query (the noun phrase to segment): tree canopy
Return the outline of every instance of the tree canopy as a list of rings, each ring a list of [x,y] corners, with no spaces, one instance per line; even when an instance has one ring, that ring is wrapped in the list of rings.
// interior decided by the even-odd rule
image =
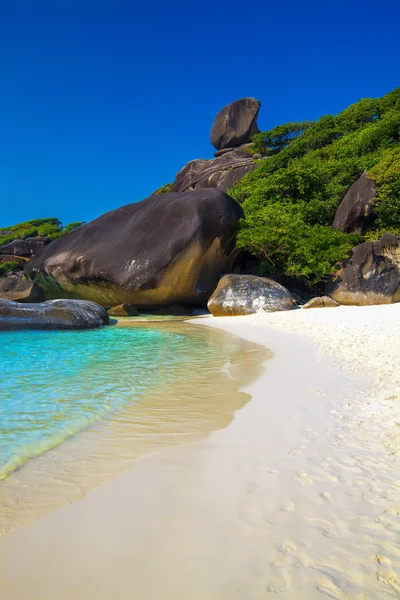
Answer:
[[[17,239],[24,239],[30,237],[45,237],[53,240],[62,235],[83,224],[83,222],[73,222],[64,227],[57,218],[43,218],[20,223],[8,227],[0,228],[0,246],[7,244]]]
[[[400,235],[400,87],[380,99],[363,99],[335,116],[327,115],[314,122],[289,123],[255,135],[254,140],[257,151],[267,157],[257,168],[235,184],[229,193],[242,204],[246,218],[241,221],[238,236],[238,246],[248,251],[259,260],[259,266],[265,273],[278,278],[283,275],[299,278],[310,284],[327,279],[334,270],[336,264],[347,257],[352,247],[365,239],[377,239],[385,230]],[[376,217],[364,238],[332,230],[332,224],[336,210],[350,186],[365,171],[377,183]]]

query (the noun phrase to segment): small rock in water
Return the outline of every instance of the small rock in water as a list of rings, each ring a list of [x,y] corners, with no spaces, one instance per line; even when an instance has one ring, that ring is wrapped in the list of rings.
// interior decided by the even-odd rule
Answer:
[[[0,300],[0,330],[25,329],[87,329],[94,328],[109,324],[109,316],[104,308],[93,302],[80,300],[68,299],[51,300],[47,302],[24,304],[8,300]]]

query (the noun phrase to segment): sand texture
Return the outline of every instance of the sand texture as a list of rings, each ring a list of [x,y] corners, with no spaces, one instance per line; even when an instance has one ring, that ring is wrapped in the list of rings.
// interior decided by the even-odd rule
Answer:
[[[289,600],[381,600],[400,597],[400,395],[400,304],[360,308],[348,307],[216,319],[209,317],[193,322],[220,328],[272,349],[275,359],[266,362],[263,375],[245,390],[253,399],[237,412],[230,426],[186,447],[174,448],[139,461],[134,468],[114,478],[79,501],[1,539],[2,564],[0,594],[2,600],[99,600],[139,598],[143,600],[252,600],[270,598]]]

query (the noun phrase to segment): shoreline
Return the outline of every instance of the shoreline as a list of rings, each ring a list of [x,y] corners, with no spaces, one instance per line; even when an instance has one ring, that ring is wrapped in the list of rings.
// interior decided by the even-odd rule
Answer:
[[[398,532],[400,437],[395,428],[400,417],[396,371],[400,316],[400,305],[371,307],[345,307],[238,317],[200,318],[189,323],[216,327],[272,349],[275,358],[267,363],[260,378],[242,391],[252,394],[252,400],[237,412],[231,424],[201,441],[141,459],[131,470],[121,474],[76,502],[0,540],[3,561],[0,589],[5,600],[45,600],[131,598],[133,591],[141,600],[164,599],[221,600],[279,597],[288,600],[312,600],[325,597],[359,600],[364,595],[377,600],[397,597],[400,591],[400,552],[395,545]]]

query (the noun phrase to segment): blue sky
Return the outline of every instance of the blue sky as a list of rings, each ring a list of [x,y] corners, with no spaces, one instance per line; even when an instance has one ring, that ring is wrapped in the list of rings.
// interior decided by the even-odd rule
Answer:
[[[64,222],[89,220],[106,211],[149,196],[156,188],[174,179],[176,173],[189,159],[213,157],[208,135],[215,115],[226,104],[243,96],[255,96],[263,102],[258,123],[263,130],[290,120],[313,119],[327,113],[336,113],[362,97],[377,97],[400,85],[399,4],[396,0],[320,2],[291,0],[285,2],[218,0],[196,3],[188,1],[88,0],[1,0],[0,5],[0,227],[37,217],[56,216]]]

